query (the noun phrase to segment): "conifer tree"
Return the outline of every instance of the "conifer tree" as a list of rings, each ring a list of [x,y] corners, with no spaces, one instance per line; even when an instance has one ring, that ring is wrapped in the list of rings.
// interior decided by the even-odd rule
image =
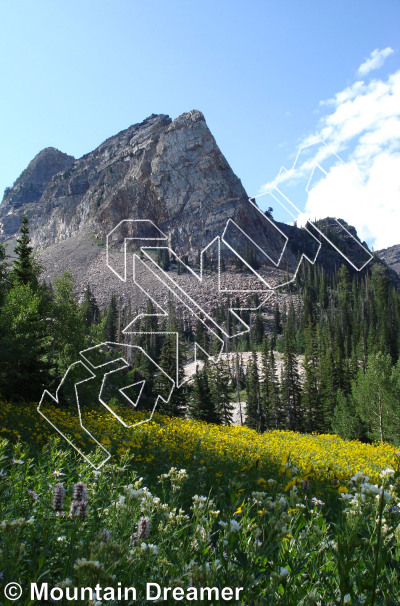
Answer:
[[[108,308],[106,313],[106,317],[104,329],[104,337],[106,341],[112,342],[116,342],[117,338],[118,322],[118,312],[116,296],[112,293]]]
[[[100,319],[100,311],[95,297],[93,293],[89,284],[88,284],[84,292],[84,297],[81,306],[84,319],[87,329],[93,324],[97,324]]]
[[[219,419],[220,422],[225,425],[231,425],[233,421],[233,408],[230,395],[230,375],[228,366],[226,360],[220,360],[220,361],[210,366],[210,387],[212,399],[215,403]]]
[[[265,430],[265,419],[264,412],[261,401],[260,384],[257,363],[257,355],[253,351],[251,360],[248,366],[246,387],[247,395],[246,418],[246,424],[261,434]]]
[[[37,402],[45,386],[50,387],[49,366],[45,359],[46,347],[48,340],[48,326],[41,316],[41,299],[40,294],[32,288],[31,284],[15,282],[6,292],[0,312],[0,393],[6,398],[13,401],[17,401],[22,398],[28,401]]]
[[[260,345],[262,342],[264,334],[264,325],[261,313],[259,310],[257,310],[252,328],[251,340],[253,345],[256,346]]]
[[[244,375],[241,360],[239,360],[239,355],[236,351],[235,358],[235,382],[237,403],[239,410],[239,420],[241,425],[243,425],[244,421],[243,411],[242,407],[241,398],[241,386],[244,381]]]
[[[79,354],[87,345],[87,331],[82,309],[77,302],[74,294],[75,286],[74,280],[70,272],[65,272],[63,276],[59,277],[55,280],[52,307],[52,314],[53,318],[52,327],[52,331],[51,352],[49,356],[49,361],[56,366],[58,376],[62,376],[71,364],[79,359]]]
[[[297,364],[297,359],[295,353],[295,311],[291,303],[284,331],[284,347],[283,368],[281,388],[282,394],[282,403],[285,408],[287,417],[287,428],[291,430],[300,431],[302,427],[301,394],[300,381]]]
[[[206,351],[208,351],[208,339],[207,330],[205,326],[201,320],[197,319],[196,323],[195,332],[195,342],[202,348]],[[205,355],[199,350],[198,355],[198,359],[203,359]]]
[[[183,369],[182,362],[179,362],[179,352],[177,362],[176,339],[175,334],[167,334],[164,338],[159,361],[159,364],[163,371],[176,382],[177,365],[178,363],[178,376],[180,382],[183,377]],[[160,399],[158,406],[158,412],[171,416],[175,416],[180,417],[184,416],[186,405],[186,386],[182,385],[179,389],[176,384],[167,404]],[[166,399],[171,388],[171,384],[167,379],[163,373],[159,373],[155,382],[156,393],[161,395]]]
[[[320,396],[318,389],[318,376],[317,367],[318,363],[317,354],[318,356],[314,329],[310,317],[308,327],[306,333],[306,346],[303,364],[305,374],[301,397],[304,419],[304,428],[307,432],[320,431],[324,431],[324,419]]]
[[[357,412],[360,418],[366,424],[368,437],[373,440],[388,441],[398,441],[400,437],[400,422],[398,413],[400,396],[400,374],[392,365],[392,360],[390,355],[380,352],[376,355],[372,354],[368,357],[368,366],[365,373],[360,370],[352,386],[352,397]]]
[[[263,341],[262,362],[262,382],[261,389],[262,407],[265,420],[265,425],[266,429],[277,429],[281,427],[280,409],[279,386],[276,374],[276,368],[273,349],[269,349],[268,339],[265,337]]]
[[[214,400],[213,401],[208,379],[208,365],[206,361],[202,370],[196,369],[196,372],[194,376],[194,382],[189,407],[189,413],[191,418],[212,423],[219,423],[220,421]]]
[[[27,217],[25,214],[22,219],[22,223],[19,232],[19,236],[17,240],[17,245],[14,250],[17,256],[12,269],[12,277],[18,284],[29,284],[34,290],[38,290],[38,277],[42,270],[34,257],[32,245],[30,245],[29,228],[29,222]]]

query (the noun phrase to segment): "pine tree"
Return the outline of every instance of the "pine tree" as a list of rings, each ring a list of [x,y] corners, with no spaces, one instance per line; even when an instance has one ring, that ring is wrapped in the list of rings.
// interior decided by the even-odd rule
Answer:
[[[46,346],[48,342],[48,326],[41,315],[41,297],[39,292],[35,291],[29,283],[16,283],[6,292],[0,312],[0,392],[5,398],[16,401],[22,398],[28,401],[37,401],[45,387],[50,387],[49,367],[45,358]]]
[[[201,320],[197,318],[195,330],[195,341],[200,347],[206,351],[208,351],[208,341],[209,341],[208,337],[207,330],[204,324]],[[198,351],[198,358],[203,359],[205,355],[200,351]]]
[[[244,382],[244,378],[243,367],[237,351],[235,357],[235,383],[236,391],[237,403],[239,410],[239,415],[240,425],[243,425],[244,421],[242,406],[241,399],[241,386]]]
[[[332,421],[332,431],[347,440],[355,439],[365,441],[367,438],[367,428],[360,418],[356,411],[355,404],[350,394],[346,394],[340,390],[337,393],[337,404],[334,410]]]
[[[368,365],[365,373],[361,369],[352,385],[352,398],[355,404],[356,410],[360,418],[366,424],[368,436],[371,440],[390,441],[398,441],[400,437],[400,424],[398,410],[400,395],[400,376],[392,366],[391,355],[380,352],[376,355],[372,354],[368,357]]]
[[[176,382],[177,363],[176,338],[174,334],[169,334],[165,336],[160,356],[159,364],[163,371]],[[176,416],[180,417],[184,416],[186,405],[186,387],[182,386],[179,388],[175,386],[168,402],[166,403],[159,399],[158,412],[171,416]],[[159,373],[155,381],[155,390],[160,396],[161,394],[166,400],[171,388],[171,383],[167,379],[163,373]],[[182,364],[178,361],[178,375],[180,382],[182,379],[183,371]]]
[[[285,418],[283,418],[280,397],[280,386],[277,373],[274,351],[269,345],[268,339],[265,337],[263,341],[262,358],[262,375],[261,394],[262,408],[265,420],[265,429],[281,429],[285,427]]]
[[[282,394],[282,403],[286,409],[287,421],[287,428],[299,432],[302,428],[301,391],[297,360],[295,353],[295,315],[293,305],[291,305],[285,326],[284,333],[284,345],[283,368],[281,388]]]
[[[92,324],[98,324],[100,317],[100,311],[95,297],[88,283],[84,292],[84,297],[81,306],[82,311],[85,323],[88,329]]]
[[[264,334],[264,325],[261,313],[258,309],[257,311],[252,328],[252,332],[251,337],[252,343],[256,346],[260,345],[262,342]]]
[[[310,318],[306,334],[306,346],[303,364],[304,372],[305,376],[301,395],[301,399],[304,417],[304,428],[307,432],[320,431],[324,431],[324,419],[320,396],[318,389],[318,375],[317,368],[318,362],[317,355],[317,348],[314,329]]]
[[[117,342],[118,320],[118,312],[116,296],[112,293],[108,308],[106,312],[106,317],[104,329],[104,337],[106,341],[113,342]]]
[[[74,296],[75,284],[74,280],[70,272],[65,272],[63,276],[59,277],[55,280],[52,307],[52,330],[51,351],[49,355],[49,360],[56,368],[57,375],[62,376],[66,371],[70,364],[78,360],[80,352],[88,345],[87,338],[87,329],[82,309],[78,304]]]
[[[276,303],[274,307],[273,333],[272,342],[271,347],[274,348],[277,340],[278,336],[282,334],[283,327],[282,326],[282,318],[280,310],[278,304]]]
[[[16,283],[23,284],[29,284],[34,290],[38,290],[38,278],[42,270],[40,266],[34,258],[32,245],[30,245],[29,228],[29,222],[27,217],[25,214],[22,219],[22,223],[19,232],[20,234],[17,240],[17,245],[14,250],[17,256],[12,269],[12,277]]]
[[[233,421],[233,408],[230,395],[230,375],[228,366],[226,361],[222,360],[210,366],[210,388],[213,401],[215,402],[219,420],[223,425],[231,425]]]
[[[191,418],[217,424],[220,421],[214,400],[213,401],[208,379],[208,365],[206,361],[202,370],[196,369],[196,372],[194,376],[194,382],[189,407],[189,413]]]
[[[247,383],[246,387],[247,393],[246,420],[246,424],[260,433],[265,431],[265,419],[264,412],[261,401],[260,384],[257,363],[257,355],[254,351],[247,371]]]

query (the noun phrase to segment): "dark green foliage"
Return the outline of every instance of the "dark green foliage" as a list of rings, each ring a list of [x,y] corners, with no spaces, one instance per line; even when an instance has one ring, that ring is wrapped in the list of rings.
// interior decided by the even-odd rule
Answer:
[[[284,346],[283,367],[281,387],[282,399],[282,403],[286,411],[286,428],[291,430],[300,431],[302,427],[301,390],[300,381],[297,358],[295,354],[295,314],[293,306],[291,304],[284,330]]]
[[[84,294],[84,298],[82,302],[81,307],[85,323],[88,329],[92,324],[98,324],[100,320],[100,311],[95,297],[91,289],[89,283],[85,290]]]
[[[30,245],[29,229],[27,216],[25,214],[22,219],[22,224],[20,228],[20,234],[17,240],[17,245],[14,250],[18,258],[15,260],[12,272],[12,277],[14,281],[20,284],[29,284],[35,291],[38,287],[38,277],[41,272],[40,266],[34,258],[33,249]]]
[[[224,359],[215,364],[211,365],[209,379],[210,380],[211,396],[216,406],[219,422],[225,425],[230,425],[233,421],[233,408],[230,395],[231,391],[230,387],[231,379],[228,364]]]
[[[228,424],[232,422],[231,399],[243,400],[242,389],[247,391],[247,423],[258,431],[278,428],[314,432],[337,431],[341,436],[373,440],[400,441],[399,412],[400,296],[390,281],[385,265],[376,260],[361,274],[355,273],[343,265],[328,275],[321,266],[303,262],[296,277],[295,286],[285,287],[286,303],[279,299],[273,310],[259,309],[260,301],[256,295],[218,301],[213,314],[229,335],[243,331],[243,326],[231,311],[236,308],[238,316],[251,328],[236,339],[225,338],[225,351],[261,351],[262,365],[257,365],[255,353],[247,369],[234,361],[232,375],[227,363],[208,364],[195,376],[190,396],[187,388],[175,389],[168,404],[159,402],[159,410],[169,415],[182,415],[187,407],[194,418]],[[70,364],[77,360],[82,349],[103,341],[119,342],[125,339],[121,328],[128,325],[132,317],[131,310],[123,309],[113,294],[106,310],[101,314],[90,287],[86,288],[82,305],[76,304],[74,282],[69,274],[55,281],[54,289],[39,283],[40,268],[34,257],[29,237],[28,219],[24,216],[16,249],[17,258],[7,274],[4,247],[0,245],[0,392],[10,398],[39,397],[41,389],[56,386]],[[143,334],[129,337],[131,343],[142,348],[127,353],[135,375],[145,379],[144,400],[151,409],[157,393],[169,394],[170,383],[161,373],[157,373],[150,357],[176,381],[176,334],[164,335],[161,332],[179,333],[178,377],[182,381],[186,342],[194,342],[215,356],[219,353],[220,341],[210,339],[210,332],[199,319],[195,327],[177,317],[173,302],[169,303],[168,320],[160,323],[155,305],[149,299],[144,317],[134,327]],[[157,249],[158,261],[166,271],[170,264],[168,249]],[[282,353],[282,373],[278,378],[275,351]],[[204,267],[210,266],[216,262],[208,252],[203,257]],[[245,254],[254,266],[250,247]],[[183,264],[177,263],[177,271],[183,271]],[[199,359],[207,358],[198,350]]]
[[[114,292],[111,297],[109,305],[106,314],[106,318],[104,328],[104,337],[105,341],[113,342],[117,342],[118,324],[118,314],[117,301]]]
[[[40,310],[41,301],[39,293],[35,291],[29,283],[17,283],[8,290],[2,306],[0,316],[0,394],[9,399],[15,401],[21,398],[35,401],[40,397],[43,385],[48,377],[48,366],[45,360],[46,345],[48,345],[47,328],[41,317]]]
[[[366,370],[360,368],[355,379],[351,385],[351,392],[347,397],[340,391],[338,395],[338,403],[334,419],[334,427],[343,436],[355,438],[366,437],[372,441],[378,440],[382,442],[386,441],[400,443],[400,418],[399,413],[400,391],[400,360],[393,367],[390,355],[380,352],[369,356]]]
[[[261,344],[263,339],[264,333],[264,324],[261,313],[260,311],[257,311],[252,327],[251,339],[256,346]]]
[[[169,334],[164,337],[159,363],[164,372],[176,382],[177,365],[176,334]],[[157,411],[170,416],[183,416],[185,411],[187,391],[186,386],[182,386],[179,388],[175,387],[168,402],[159,401]],[[169,393],[171,388],[171,384],[164,375],[160,372],[156,379],[156,393],[167,399]],[[179,384],[182,380],[183,376],[182,353],[178,360],[178,374]]]
[[[256,353],[253,352],[251,361],[248,367],[247,374],[247,382],[246,386],[247,396],[246,419],[246,424],[260,433],[266,430],[266,421],[262,404],[261,397],[260,383],[258,370]]]
[[[80,351],[89,345],[87,337],[87,329],[82,309],[77,302],[74,294],[75,284],[71,274],[67,272],[63,276],[56,279],[54,286],[54,293],[51,307],[52,319],[50,327],[51,342],[49,356],[49,361],[55,369],[55,374],[57,378],[64,375],[70,364],[78,360]]]
[[[265,425],[266,429],[278,429],[284,425],[284,420],[282,417],[282,412],[280,398],[280,391],[277,377],[274,353],[273,348],[269,349],[269,345],[268,341],[265,337],[263,341],[262,362],[262,383],[261,388],[262,408],[265,420]]]
[[[158,264],[164,271],[168,271],[170,266],[170,257],[168,248],[160,248],[158,249],[157,250],[157,262]]]
[[[194,379],[193,387],[189,407],[189,413],[191,418],[217,424],[220,420],[216,406],[212,395],[208,378],[208,373],[209,369],[206,361],[202,370],[197,369]]]

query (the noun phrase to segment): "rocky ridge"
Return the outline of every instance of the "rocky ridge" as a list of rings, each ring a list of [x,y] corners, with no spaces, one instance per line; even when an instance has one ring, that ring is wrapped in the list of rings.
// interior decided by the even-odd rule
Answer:
[[[252,238],[261,243],[268,235],[265,228],[257,222],[257,211],[249,204],[246,192],[219,149],[200,111],[193,110],[172,121],[167,115],[154,115],[110,138],[93,151],[77,160],[51,148],[40,152],[11,188],[7,190],[0,208],[0,236],[3,241],[16,235],[23,213],[29,217],[32,241],[35,248],[41,249],[81,233],[92,233],[103,244],[107,234],[123,219],[149,219],[168,235],[169,243],[179,252],[194,256],[198,250],[222,232],[228,218],[235,219]],[[53,161],[52,170],[47,168]]]
[[[400,244],[398,244],[375,252],[386,264],[400,276]]]
[[[71,270],[76,280],[78,296],[90,283],[101,306],[106,305],[113,291],[125,301],[132,299],[141,306],[142,295],[115,277],[105,264],[105,236],[125,219],[149,219],[167,235],[169,245],[180,255],[188,255],[190,264],[196,261],[199,250],[223,233],[229,219],[233,219],[247,235],[272,257],[278,258],[282,248],[282,233],[289,239],[280,271],[267,261],[261,270],[267,273],[270,283],[275,283],[287,269],[294,271],[300,254],[311,246],[315,252],[317,244],[306,231],[291,225],[276,223],[278,231],[249,200],[245,190],[218,147],[200,111],[193,110],[173,120],[165,115],[154,115],[108,139],[93,151],[78,159],[51,148],[46,148],[37,155],[11,187],[6,190],[0,209],[0,239],[8,245],[8,252],[12,252],[23,214],[28,215],[33,246],[39,251],[45,279],[52,282],[66,270]],[[333,218],[320,222],[320,228],[352,254],[363,255],[354,243],[358,240],[355,229],[343,222],[345,233]],[[230,272],[224,278],[233,289],[248,290],[257,287],[255,275]],[[329,270],[344,260],[325,241],[318,259]],[[196,294],[202,306],[215,304],[216,284]],[[228,234],[236,249],[248,243],[234,227]],[[195,294],[196,284],[185,275],[175,277],[189,293]],[[121,250],[123,240],[116,240],[115,253]],[[363,259],[358,257],[357,262],[361,267]]]

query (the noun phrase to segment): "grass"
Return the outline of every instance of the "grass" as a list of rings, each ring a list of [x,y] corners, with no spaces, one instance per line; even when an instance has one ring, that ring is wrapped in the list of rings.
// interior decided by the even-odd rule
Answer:
[[[110,419],[87,410],[93,428],[103,429],[103,440],[115,455],[97,471],[66,443],[50,433],[32,405],[13,406],[4,402],[1,408],[2,434],[9,438],[0,442],[0,528],[0,570],[4,574],[0,583],[19,582],[25,590],[31,580],[47,581],[50,586],[83,586],[136,587],[137,599],[131,604],[146,604],[146,581],[169,587],[194,587],[243,587],[242,597],[229,603],[260,605],[398,604],[400,600],[399,579],[400,533],[400,481],[393,447],[365,445],[341,440],[335,436],[305,436],[288,432],[274,432],[260,436],[246,428],[226,428],[156,416],[153,421],[119,434]],[[102,599],[102,604],[117,604],[111,599]],[[173,605],[176,601],[169,596],[165,603]],[[395,471],[380,471],[391,466]]]

